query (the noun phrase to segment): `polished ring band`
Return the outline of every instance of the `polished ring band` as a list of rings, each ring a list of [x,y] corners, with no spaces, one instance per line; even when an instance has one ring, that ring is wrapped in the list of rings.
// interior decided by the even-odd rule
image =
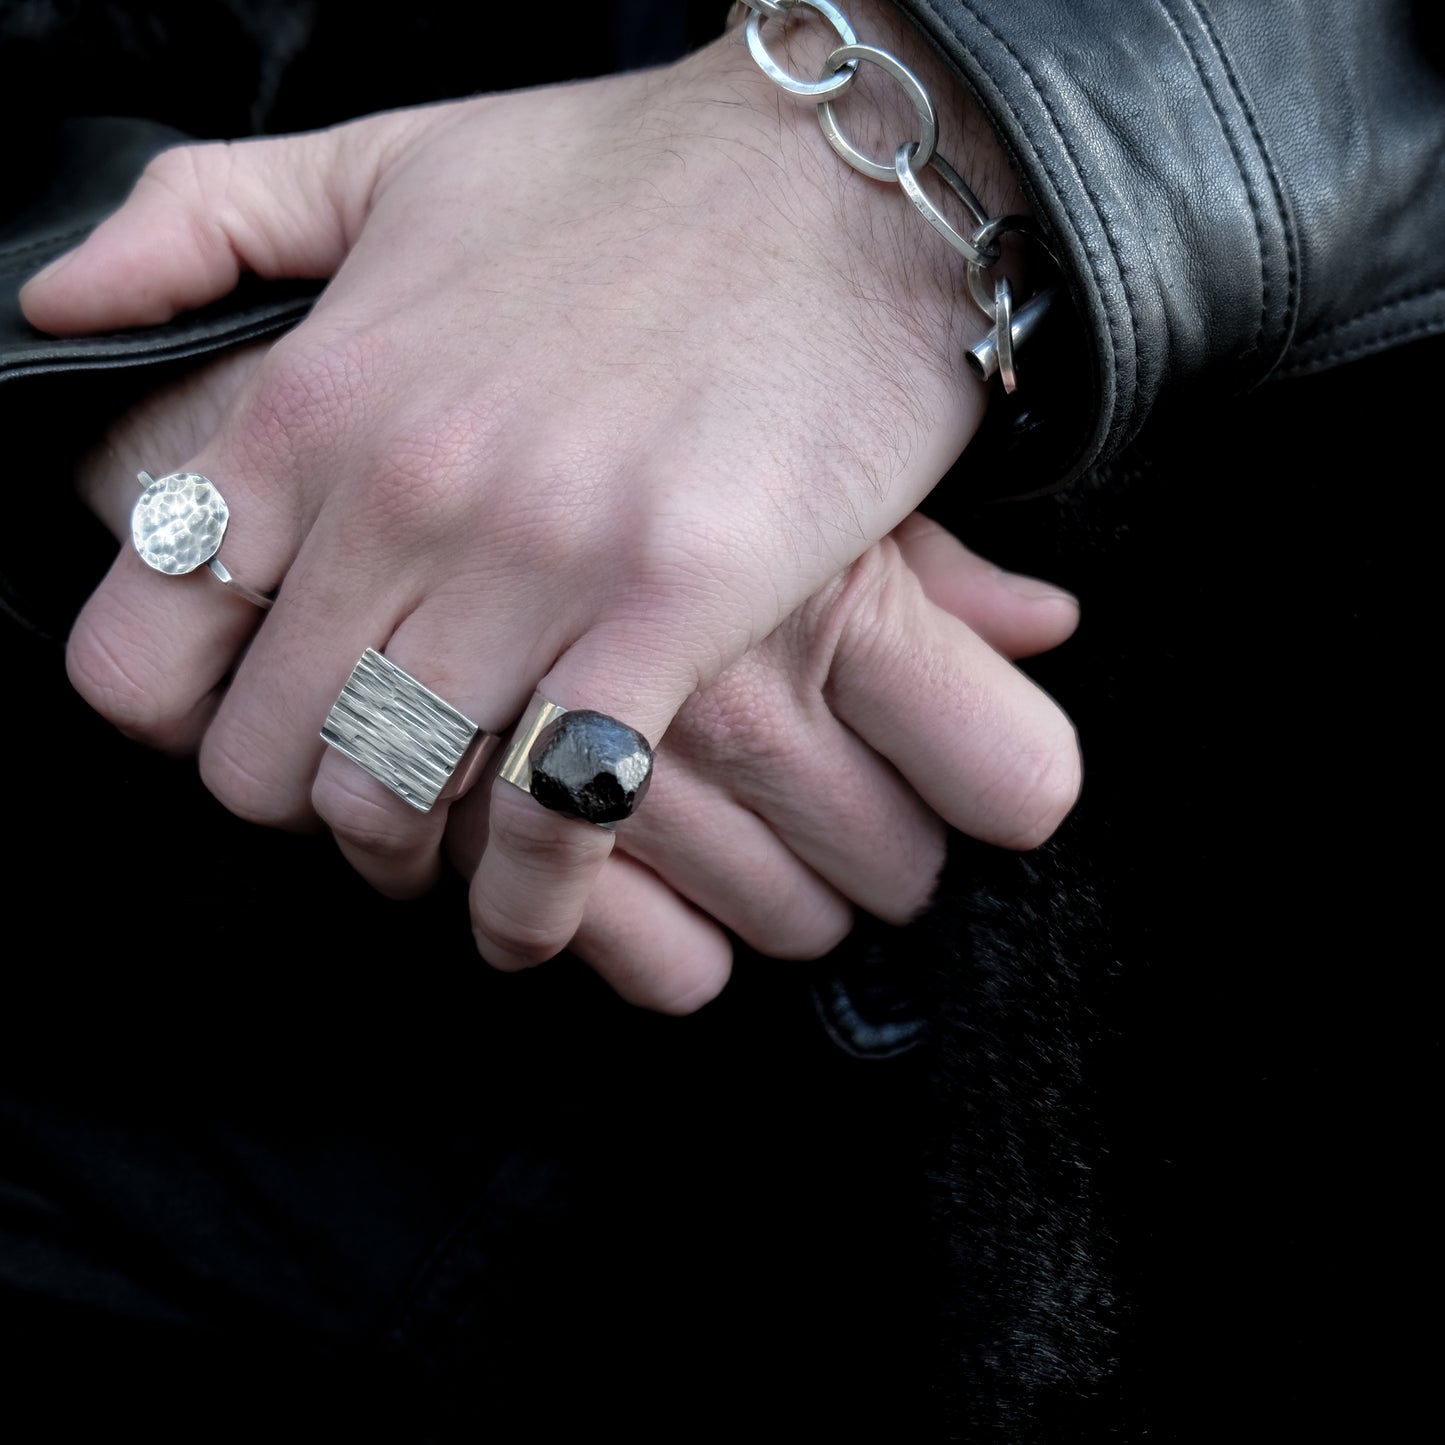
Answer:
[[[655,753],[642,733],[605,714],[587,709],[568,710],[536,692],[513,734],[499,770],[499,777],[528,793],[551,811],[608,829],[632,814],[643,800],[651,781]]]
[[[419,811],[428,811],[439,801],[460,796],[474,780],[480,767],[499,741],[374,649],[367,647],[338,696],[321,731],[322,738]]]
[[[138,553],[148,566],[167,575],[186,575],[204,563],[225,587],[264,610],[272,607],[273,598],[242,583],[233,576],[217,556],[230,518],[227,504],[214,484],[200,473],[178,472],[154,479],[144,469],[136,474],[143,490],[132,511],[132,539]]]

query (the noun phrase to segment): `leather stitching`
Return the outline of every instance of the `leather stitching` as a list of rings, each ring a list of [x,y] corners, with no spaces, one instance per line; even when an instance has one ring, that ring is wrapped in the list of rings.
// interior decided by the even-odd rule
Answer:
[[[1428,316],[1377,331],[1352,343],[1343,343],[1343,337],[1392,311],[1445,296],[1445,286],[1438,285],[1418,289],[1382,303],[1321,332],[1302,348],[1299,359],[1277,370],[1279,376],[1297,376],[1356,359],[1400,342],[1421,339],[1431,335],[1445,333],[1445,316]],[[1320,351],[1319,345],[1328,344],[1332,336],[1340,340],[1332,349]]]
[[[1392,331],[1388,330],[1377,333],[1353,346],[1317,355],[1313,354],[1292,365],[1280,369],[1276,374],[1283,377],[1299,376],[1366,356],[1403,342],[1421,339],[1433,335],[1445,334],[1445,318],[1427,318],[1417,323]]]
[[[1257,352],[1262,350],[1264,333],[1267,325],[1269,289],[1264,260],[1265,242],[1263,222],[1257,197],[1231,126],[1190,40],[1188,29],[1169,9],[1166,0],[1158,0],[1160,12],[1169,20],[1179,40],[1182,51],[1188,58],[1225,141],[1248,200],[1254,227],[1258,284],[1260,295],[1260,314],[1252,348]],[[1196,22],[1201,18],[1195,9]]]
[[[1238,76],[1210,15],[1194,0],[1183,0],[1190,6],[1200,27],[1209,37],[1216,57],[1247,125],[1258,157],[1268,177],[1279,222],[1286,259],[1287,284],[1285,306],[1281,316],[1274,359],[1283,354],[1293,330],[1298,303],[1299,270],[1298,245],[1291,214],[1271,155],[1264,141],[1255,110],[1239,81]],[[1268,322],[1269,283],[1263,272],[1264,239],[1261,218],[1252,183],[1240,163],[1241,177],[1250,196],[1251,207],[1255,209],[1256,233],[1261,251],[1261,320],[1256,344],[1262,349]],[[1225,132],[1238,165],[1240,160],[1230,128],[1225,126]],[[1213,89],[1200,71],[1201,77],[1214,105]]]
[[[7,263],[38,254],[42,254],[57,248],[64,249],[78,243],[89,234],[92,227],[87,223],[37,240],[28,241],[10,248],[0,246],[0,263]]]
[[[1105,307],[1105,317],[1117,367],[1126,350],[1132,361],[1133,381],[1129,398],[1131,414],[1138,404],[1139,322],[1133,291],[1129,283],[1129,269],[1123,261],[1113,228],[1078,160],[1059,115],[1018,52],[983,18],[970,0],[960,0],[960,4],[981,31],[1006,53],[1038,102],[1053,123],[1052,137],[1069,161],[1074,181],[1090,200],[1096,222],[1108,242],[1110,258],[1122,289],[1132,331],[1131,344],[1127,349],[1122,346],[1112,308]],[[1035,145],[1035,155],[1057,190],[1059,177],[1047,147],[1040,148],[1037,137],[1016,111],[1014,117]],[[929,0],[915,0],[915,4],[927,9],[946,35],[950,29]],[[1097,267],[1097,248],[1085,241],[1084,250]],[[1109,431],[1115,432],[1119,409],[1116,403]]]
[[[1317,333],[1311,340],[1315,342],[1332,332],[1363,324],[1384,313],[1406,306],[1412,306],[1417,302],[1439,296],[1445,296],[1445,284],[1435,284],[1409,290],[1356,314]]]

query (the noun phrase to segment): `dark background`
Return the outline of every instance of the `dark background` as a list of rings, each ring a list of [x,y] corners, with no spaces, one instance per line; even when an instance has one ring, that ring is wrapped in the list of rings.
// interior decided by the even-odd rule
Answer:
[[[183,763],[133,749],[67,692],[62,619],[106,564],[109,543],[80,519],[34,548],[6,608],[8,993],[0,1058],[0,1365],[7,1408],[43,1411],[34,1440],[119,1422],[178,1439],[339,1434],[403,1441],[619,1430],[667,1440],[782,1436],[1040,1443],[1402,1437],[1431,1397],[1438,1267],[1433,1167],[1437,1136],[1436,546],[1423,512],[1441,471],[1435,425],[1443,343],[1428,340],[1184,420],[1056,497],[983,503],[962,466],[929,504],[985,555],[1072,587],[1084,604],[1078,636],[1029,667],[1078,722],[1087,766],[1081,804],[1049,846],[1020,858],[958,843],[938,909],[910,931],[872,927],[816,968],[745,957],[724,997],[687,1021],[638,1015],[566,959],[514,979],[477,964],[457,883],[417,906],[386,904],[353,878],[326,839],[262,835],[217,808]],[[719,30],[726,5],[662,6],[631,32],[608,6],[528,7],[519,40],[483,7],[175,4],[0,6],[0,94],[18,166],[42,156],[48,115],[140,113],[208,138],[307,128],[368,110],[656,61]],[[922,999],[933,1024],[927,1047],[887,1061],[848,1056],[816,1024],[813,987],[839,973],[874,980],[879,1004]],[[56,487],[54,437],[85,422],[73,393],[5,410],[15,529],[28,487]]]

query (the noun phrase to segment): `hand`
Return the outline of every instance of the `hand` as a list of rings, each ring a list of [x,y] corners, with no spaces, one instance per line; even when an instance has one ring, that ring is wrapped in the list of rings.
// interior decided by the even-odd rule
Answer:
[[[896,925],[913,920],[930,902],[944,863],[947,823],[1022,850],[1051,835],[1078,794],[1079,751],[1057,747],[1058,708],[1010,662],[1061,645],[1078,624],[1074,598],[1039,580],[1002,572],[917,512],[682,707],[668,730],[666,754],[643,809],[621,830],[569,948],[634,1003],[679,1014],[715,997],[730,975],[733,932],[762,954],[781,959],[820,957],[850,931],[855,906]],[[480,785],[453,807],[447,840],[455,866],[471,875],[486,838],[488,794]],[[500,926],[525,939],[532,914],[545,900],[518,889]]]
[[[1064,642],[1077,624],[1074,599],[1041,581],[1000,572],[924,516],[915,513],[681,709],[669,730],[665,762],[644,808],[620,834],[569,948],[635,1004],[686,1013],[717,994],[730,974],[733,934],[774,958],[810,958],[828,952],[849,930],[855,905],[887,921],[905,923],[925,906],[942,868],[946,819],[1024,849],[1048,836],[1077,789],[1077,753],[1030,755],[1019,739],[1048,742],[1052,707],[1007,659],[1031,656]],[[128,538],[139,458],[193,452],[261,363],[271,343],[262,341],[221,354],[155,391],[121,417],[81,463],[77,486],[119,540]],[[485,838],[490,790],[481,783],[452,809],[446,840],[451,860],[466,877],[475,871]],[[519,897],[516,927],[525,932],[528,904]],[[1000,759],[1021,769],[1000,781]]]
[[[119,727],[159,747],[197,748],[208,787],[238,815],[293,829],[327,822],[351,861],[381,890],[403,897],[435,879],[446,808],[419,815],[317,739],[319,725],[361,651],[374,646],[493,733],[508,729],[537,687],[560,703],[611,712],[660,742],[680,707],[903,520],[962,451],[986,404],[961,355],[980,328],[953,256],[892,191],[847,173],[821,143],[811,116],[783,106],[732,35],[675,67],[374,117],[308,137],[181,149],[158,159],[123,209],[22,297],[31,322],[53,332],[147,324],[226,292],[244,267],[269,275],[335,276],[310,318],[269,352],[212,435],[189,455],[150,459],[150,471],[194,469],[217,479],[233,509],[224,561],[255,588],[285,584],[267,620],[206,578],[159,579],[126,550],[78,621],[68,656],[75,686]],[[615,836],[559,817],[508,786],[491,790],[486,844],[472,882],[473,923],[482,956],[503,967],[550,957],[571,939]],[[993,757],[992,788],[1044,789],[1046,817],[1066,812],[1075,740],[1066,719],[1043,699],[1017,741],[1021,758]],[[521,931],[513,903],[532,903]]]

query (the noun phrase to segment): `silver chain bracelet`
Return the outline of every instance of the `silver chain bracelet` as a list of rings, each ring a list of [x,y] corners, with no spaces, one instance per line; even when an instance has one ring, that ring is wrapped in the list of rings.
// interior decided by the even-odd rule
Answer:
[[[1004,275],[991,280],[986,273],[1000,260],[1003,235],[1020,232],[1044,246],[1038,228],[1028,216],[1012,215],[991,219],[954,167],[937,150],[938,128],[936,107],[921,80],[896,56],[883,48],[862,44],[849,20],[831,0],[737,0],[732,23],[746,14],[744,32],[749,52],[762,71],[789,95],[815,103],[822,132],[833,150],[855,170],[876,180],[897,184],[928,223],[966,260],[969,296],[992,324],[988,335],[968,351],[969,364],[985,380],[997,372],[1007,393],[1018,388],[1016,351],[1036,329],[1054,299],[1055,288],[1045,288],[1015,311],[1011,285]],[[920,136],[898,145],[891,164],[876,162],[855,148],[839,128],[833,104],[853,83],[863,61],[880,67],[901,86],[919,118]],[[829,53],[819,80],[807,81],[781,68],[767,50],[762,29],[769,20],[784,21],[794,9],[812,10],[830,25],[841,43]],[[930,166],[962,204],[974,224],[967,236],[948,220],[919,183],[919,173]]]

